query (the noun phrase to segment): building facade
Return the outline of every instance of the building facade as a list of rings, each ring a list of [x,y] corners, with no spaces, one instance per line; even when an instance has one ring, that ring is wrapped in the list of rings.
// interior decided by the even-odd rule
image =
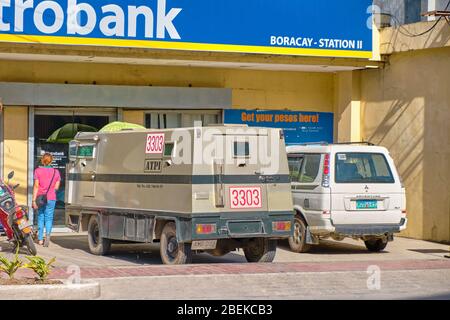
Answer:
[[[450,138],[444,119],[449,119],[448,90],[444,90],[449,65],[448,28],[443,20],[433,32],[436,41],[430,44],[424,39],[400,38],[396,28],[372,29],[370,1],[338,1],[332,5],[327,1],[318,1],[310,8],[305,4],[284,0],[275,8],[258,4],[239,5],[236,1],[221,1],[221,14],[205,17],[204,12],[215,12],[208,2],[201,0],[192,1],[193,7],[182,7],[178,0],[137,1],[146,8],[122,9],[127,1],[111,1],[109,20],[100,20],[102,9],[96,8],[93,0],[77,1],[76,5],[89,4],[94,8],[97,23],[91,30],[93,37],[82,35],[87,30],[76,28],[89,25],[89,13],[71,16],[65,0],[51,1],[59,5],[37,8],[42,1],[35,1],[33,8],[24,8],[24,20],[16,19],[15,1],[11,0],[9,6],[0,7],[0,49],[1,153],[1,175],[15,170],[15,182],[20,183],[17,200],[30,205],[34,168],[41,153],[48,150],[55,155],[59,169],[64,171],[67,158],[67,147],[46,141],[53,131],[68,123],[80,123],[97,129],[114,120],[131,122],[153,128],[186,127],[199,120],[205,125],[224,122],[228,110],[240,109],[324,113],[333,114],[333,140],[339,142],[368,140],[388,147],[396,160],[407,189],[410,226],[404,236],[450,242],[450,191],[445,179],[450,177],[448,166]],[[431,21],[405,26],[416,32],[426,28]],[[57,224],[63,224],[63,201],[59,205]],[[45,13],[58,17],[61,12],[61,29],[57,18],[46,17]],[[346,21],[354,21],[355,25],[348,26],[352,31],[345,29]],[[431,170],[440,170],[440,175],[432,175]],[[278,25],[273,31],[267,25]],[[232,27],[240,24],[242,28],[238,30]],[[426,73],[431,66],[435,72]]]

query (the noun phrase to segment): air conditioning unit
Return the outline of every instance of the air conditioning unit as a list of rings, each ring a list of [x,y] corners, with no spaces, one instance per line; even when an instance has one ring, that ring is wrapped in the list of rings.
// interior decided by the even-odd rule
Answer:
[[[377,28],[381,29],[382,28],[391,27],[392,25],[391,20],[392,22],[392,18],[390,14],[388,13],[378,13],[380,14],[375,14],[375,20]]]

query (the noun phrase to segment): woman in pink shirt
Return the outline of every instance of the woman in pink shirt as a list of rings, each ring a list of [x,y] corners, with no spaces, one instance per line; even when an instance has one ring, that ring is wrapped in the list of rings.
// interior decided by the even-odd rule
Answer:
[[[41,159],[42,166],[35,169],[34,174],[33,201],[33,208],[38,211],[38,236],[39,244],[48,247],[50,242],[50,237],[52,229],[54,213],[56,202],[56,190],[59,190],[61,178],[58,170],[53,168],[50,166],[53,161],[53,156],[46,152]],[[41,207],[37,207],[36,198],[41,195],[47,195],[47,204]],[[46,234],[45,241],[44,243],[44,226]]]

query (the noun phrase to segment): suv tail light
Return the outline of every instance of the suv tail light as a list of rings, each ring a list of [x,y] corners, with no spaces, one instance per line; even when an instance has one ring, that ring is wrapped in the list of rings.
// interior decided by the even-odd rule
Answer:
[[[326,155],[325,153],[323,168],[322,186],[328,188],[330,185],[330,155],[328,152]]]

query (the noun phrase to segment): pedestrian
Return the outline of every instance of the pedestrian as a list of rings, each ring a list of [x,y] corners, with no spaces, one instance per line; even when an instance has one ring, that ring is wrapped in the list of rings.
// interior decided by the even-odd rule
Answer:
[[[34,210],[38,210],[38,241],[39,245],[49,246],[51,233],[53,224],[54,213],[56,202],[56,190],[59,190],[61,179],[59,171],[56,169],[51,167],[51,163],[53,162],[53,155],[46,153],[40,158],[41,166],[35,169],[34,174],[33,201],[32,205]],[[44,239],[44,227],[45,229],[45,242]]]

